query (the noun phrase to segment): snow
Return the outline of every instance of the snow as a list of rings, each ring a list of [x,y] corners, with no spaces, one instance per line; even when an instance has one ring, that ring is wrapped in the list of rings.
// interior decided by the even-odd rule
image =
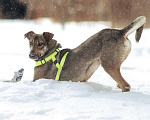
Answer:
[[[116,86],[116,82],[104,71],[102,67],[99,68],[90,79],[89,81],[85,83],[81,82],[61,81],[42,79],[32,83],[33,75],[33,70],[35,63],[28,57],[29,49],[28,40],[24,38],[24,34],[31,30],[37,33],[47,32],[51,32],[55,34],[54,39],[58,40],[58,42],[62,44],[63,48],[74,48],[80,44],[89,37],[95,33],[101,30],[110,26],[109,23],[103,22],[94,22],[86,23],[88,22],[73,23],[75,22],[67,23],[64,27],[60,24],[52,22],[48,19],[40,19],[38,20],[27,21],[21,20],[0,20],[0,66],[0,120],[29,120],[34,119],[41,120],[45,120],[49,119],[54,120],[149,120],[150,116],[150,82],[149,78],[150,66],[149,62],[150,60],[150,42],[149,37],[150,29],[144,29],[140,42],[136,45],[135,38],[135,33],[131,34],[129,37],[132,43],[132,49],[130,54],[123,64],[122,63],[121,72],[123,76],[128,82],[132,86],[131,92],[123,93]],[[9,80],[13,77],[14,71],[18,70],[23,67],[25,70],[24,75],[21,82],[15,83],[7,83],[2,81]]]

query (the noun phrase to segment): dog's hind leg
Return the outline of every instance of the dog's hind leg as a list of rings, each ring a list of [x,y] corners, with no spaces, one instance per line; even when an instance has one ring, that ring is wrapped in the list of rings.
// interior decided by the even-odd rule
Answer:
[[[123,62],[127,57],[130,51],[130,47],[126,47],[127,49],[128,50],[123,50],[123,53],[120,53],[113,54],[114,51],[112,50],[113,51],[111,55],[109,54],[104,54],[106,55],[102,57],[101,62],[102,65],[105,71],[118,83],[118,87],[122,89],[122,92],[125,92],[130,91],[130,86],[125,80],[122,76],[120,72],[120,67]],[[119,51],[121,52],[121,50]],[[118,56],[115,56],[116,55]]]
[[[104,70],[118,83],[118,87],[122,89],[122,92],[125,92],[130,91],[131,86],[130,88],[130,86],[125,80],[122,76],[120,72],[120,67],[106,68],[108,67],[103,66]]]

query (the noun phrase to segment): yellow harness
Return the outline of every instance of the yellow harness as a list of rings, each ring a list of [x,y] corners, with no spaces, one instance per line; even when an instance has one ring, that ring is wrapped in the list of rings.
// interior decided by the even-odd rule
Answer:
[[[35,67],[36,65],[36,67],[44,64],[51,60],[53,61],[53,62],[56,66],[58,70],[56,75],[55,80],[58,81],[60,77],[61,72],[64,64],[67,56],[69,52],[66,52],[62,58],[59,65],[59,62],[58,64],[56,57],[54,57],[58,54],[59,50],[60,49],[56,49],[56,51],[49,56],[43,60],[39,61],[37,61]]]

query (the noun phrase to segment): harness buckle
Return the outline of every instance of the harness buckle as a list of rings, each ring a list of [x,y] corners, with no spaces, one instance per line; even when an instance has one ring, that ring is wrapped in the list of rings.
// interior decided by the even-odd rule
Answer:
[[[46,62],[47,61],[43,60],[42,59],[41,64],[45,64]]]

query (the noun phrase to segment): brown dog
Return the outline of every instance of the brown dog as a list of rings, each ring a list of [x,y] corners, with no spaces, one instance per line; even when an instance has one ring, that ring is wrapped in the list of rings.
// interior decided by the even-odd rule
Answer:
[[[114,29],[105,29],[95,34],[88,39],[76,48],[71,50],[67,49],[59,51],[55,50],[62,47],[61,46],[56,40],[52,39],[54,35],[53,34],[48,32],[44,32],[43,34],[36,34],[32,31],[31,31],[24,35],[29,39],[31,52],[30,51],[29,57],[34,60],[39,64],[35,67],[34,72],[34,78],[33,82],[41,78],[51,79],[55,79],[59,70],[58,69],[61,65],[60,61],[65,58],[62,57],[65,55],[66,59],[64,64],[65,65],[60,68],[60,72],[58,76],[59,76],[57,80],[64,81],[68,81],[70,80],[75,82],[79,81],[84,82],[88,80],[97,69],[99,66],[101,64],[105,71],[118,83],[118,87],[122,89],[123,93],[130,90],[130,86],[125,80],[122,76],[120,72],[120,67],[123,62],[127,57],[130,52],[131,48],[131,44],[127,37],[131,33],[136,30],[136,41],[138,42],[141,36],[142,30],[143,30],[143,26],[146,21],[146,19],[144,16],[140,16],[131,23],[131,24],[124,28],[120,30]],[[50,55],[54,57],[53,58],[49,57]],[[65,53],[69,51],[68,55]]]

